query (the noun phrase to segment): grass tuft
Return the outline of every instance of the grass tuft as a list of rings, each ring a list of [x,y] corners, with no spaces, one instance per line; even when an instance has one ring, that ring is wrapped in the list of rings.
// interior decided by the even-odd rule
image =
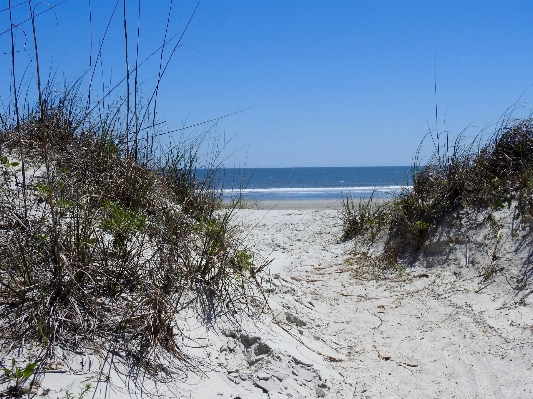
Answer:
[[[99,117],[97,121],[77,119],[84,113],[84,105],[72,98],[44,96],[43,101],[46,108],[42,114],[40,108],[21,117],[20,123],[8,123],[9,115],[3,115],[4,126],[0,132],[1,171],[0,194],[0,332],[3,341],[18,344],[33,342],[47,348],[45,357],[51,357],[57,347],[71,351],[88,350],[111,352],[116,361],[141,370],[153,376],[172,376],[190,369],[197,370],[198,363],[188,356],[182,340],[186,333],[178,321],[181,313],[195,310],[201,320],[208,321],[215,317],[247,311],[254,298],[260,298],[260,286],[256,277],[263,267],[241,243],[231,221],[232,209],[223,209],[220,194],[214,188],[210,179],[200,181],[196,177],[195,149],[174,147],[158,158],[147,147],[138,147],[138,160],[130,156],[120,132],[111,133]]]
[[[244,246],[232,221],[234,207],[223,206],[221,191],[215,189],[214,175],[221,149],[217,147],[208,155],[208,172],[199,177],[197,170],[210,130],[206,128],[199,137],[188,136],[179,145],[161,144],[160,137],[202,125],[214,126],[223,118],[241,111],[173,130],[163,128],[165,121],[157,119],[157,98],[167,71],[198,8],[197,2],[184,28],[173,35],[170,29],[172,1],[169,6],[163,43],[146,57],[140,58],[141,1],[137,2],[135,64],[130,61],[131,31],[126,0],[122,3],[125,73],[117,78],[104,72],[103,49],[120,1],[115,2],[93,61],[92,9],[89,1],[90,48],[88,72],[62,91],[53,82],[55,74],[50,68],[47,81],[42,74],[46,67],[39,60],[40,29],[36,25],[37,18],[61,3],[38,13],[31,0],[26,3],[32,34],[31,61],[23,67],[16,55],[28,46],[17,40],[14,31],[22,23],[15,23],[12,9],[22,4],[8,4],[11,56],[10,97],[0,112],[0,342],[4,355],[30,356],[37,376],[52,362],[61,362],[59,353],[97,354],[102,363],[98,380],[109,385],[109,367],[142,385],[147,375],[157,382],[184,377],[190,369],[199,373],[202,360],[188,355],[187,346],[192,340],[185,320],[194,317],[207,324],[217,317],[255,311],[264,297],[257,276],[267,265]],[[141,87],[139,69],[148,67],[150,59],[160,53],[156,87]],[[20,390],[28,378],[17,379],[15,386]],[[164,56],[165,47],[172,45],[169,55]],[[101,94],[94,92],[101,83]]]
[[[382,256],[386,261],[381,264],[397,265],[400,257],[412,255],[417,252],[434,229],[441,224],[446,216],[462,209],[499,209],[516,204],[519,214],[533,216],[533,118],[524,118],[501,127],[482,144],[479,136],[472,142],[466,144],[460,136],[450,152],[436,150],[426,165],[414,168],[412,190],[406,190],[390,201],[378,207],[373,206],[372,201],[362,202],[356,207],[353,200],[345,200],[343,209],[344,239],[368,236],[373,240],[378,234],[385,234],[386,244]]]

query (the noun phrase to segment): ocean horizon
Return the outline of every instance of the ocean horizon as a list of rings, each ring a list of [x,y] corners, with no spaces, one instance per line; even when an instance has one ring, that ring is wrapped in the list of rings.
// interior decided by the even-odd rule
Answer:
[[[256,201],[304,200],[335,200],[348,197],[359,198],[368,198],[372,195],[376,198],[387,198],[399,193],[403,189],[409,189],[411,185],[411,166],[377,166],[375,167],[299,167],[277,168],[227,168],[216,171],[215,176],[215,183],[217,188],[222,190],[224,199],[229,200],[242,194],[247,200]],[[205,175],[206,170],[199,170],[199,176]]]

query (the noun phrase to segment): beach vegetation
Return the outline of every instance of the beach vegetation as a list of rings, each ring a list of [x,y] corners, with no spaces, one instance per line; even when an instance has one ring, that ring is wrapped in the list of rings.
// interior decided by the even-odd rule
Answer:
[[[47,353],[52,354],[55,346],[75,351],[82,349],[116,351],[151,374],[174,373],[194,366],[181,344],[182,327],[176,325],[178,314],[188,308],[197,309],[199,319],[238,312],[249,304],[248,300],[259,295],[260,286],[256,276],[262,269],[250,251],[243,246],[231,221],[233,209],[222,207],[221,197],[213,186],[196,180],[193,167],[177,163],[177,159],[142,162],[131,157],[122,145],[120,154],[109,155],[107,142],[103,143],[96,128],[86,119],[83,129],[62,132],[60,141],[36,140],[32,135],[36,129],[46,132],[54,125],[67,126],[80,125],[49,99],[44,117],[26,116],[16,128],[5,124],[0,134],[2,154],[18,154],[25,170],[5,168],[1,183],[0,232],[0,312],[2,337],[11,342],[35,342],[50,348]],[[154,155],[137,150],[142,159],[155,159]],[[177,364],[168,365],[169,355]],[[18,376],[17,369],[9,375]]]
[[[116,86],[104,87],[100,98],[91,98],[91,92],[83,94],[81,79],[61,87],[51,79],[43,83],[37,48],[38,37],[32,20],[35,48],[34,67],[36,102],[31,106],[31,97],[21,98],[17,90],[21,83],[15,80],[17,50],[12,47],[12,99],[0,112],[0,324],[2,348],[42,348],[37,359],[23,368],[4,368],[5,376],[15,379],[16,387],[56,357],[58,352],[94,353],[101,355],[104,362],[140,384],[148,377],[161,381],[171,381],[192,371],[200,373],[203,360],[188,354],[187,343],[194,339],[180,320],[182,313],[210,326],[214,318],[256,311],[253,305],[264,299],[258,275],[266,265],[243,244],[233,220],[234,207],[223,206],[221,192],[216,188],[212,177],[219,166],[215,152],[206,160],[200,156],[200,148],[209,135],[208,129],[195,138],[164,145],[157,140],[167,133],[156,118],[155,99],[164,70],[160,72],[151,99],[143,103],[140,99],[141,88],[137,81],[137,68]],[[198,178],[198,168],[209,170],[205,177]],[[85,388],[78,397],[82,397],[91,388]],[[118,92],[126,84],[126,93]]]
[[[493,133],[488,135],[479,134],[469,141],[463,133],[449,146],[447,136],[444,145],[438,145],[429,160],[423,165],[415,162],[412,169],[412,188],[403,190],[389,201],[373,204],[371,200],[346,200],[343,204],[343,239],[382,236],[384,247],[377,262],[383,267],[396,264],[399,259],[412,257],[417,254],[427,239],[446,219],[460,221],[467,210],[486,211],[489,216],[487,221],[494,230],[501,228],[492,212],[516,206],[516,216],[533,217],[533,121],[531,117],[513,119],[510,115],[504,115]],[[486,271],[486,276],[493,276],[493,269]]]
[[[350,197],[343,198],[342,205],[343,205],[341,215],[343,223],[343,231],[342,240],[348,240],[358,236],[365,235],[372,241],[376,238],[376,233],[387,219],[386,209],[378,202],[374,200],[373,194],[368,198],[357,201]]]
[[[73,393],[68,390],[65,391],[65,395],[63,399],[83,399],[87,393],[89,393],[90,390],[92,386],[90,383],[86,383],[77,395]]]
[[[36,367],[36,363],[32,362],[27,363],[23,368],[16,364],[15,358],[12,358],[11,362],[10,367],[3,367],[4,376],[14,384],[8,387],[7,391],[8,395],[16,397],[21,397],[26,391],[24,387],[25,382],[33,375]]]

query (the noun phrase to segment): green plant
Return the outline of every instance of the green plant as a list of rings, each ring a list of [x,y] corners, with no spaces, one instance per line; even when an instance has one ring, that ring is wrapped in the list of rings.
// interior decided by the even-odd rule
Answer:
[[[9,161],[7,157],[8,156],[2,156],[1,159],[2,165],[6,168],[12,167],[16,167],[16,166],[20,165],[20,163],[16,161],[10,162]]]
[[[406,263],[405,262],[401,262],[396,265],[396,273],[400,276],[401,276],[405,275],[408,269],[408,267]]]
[[[68,389],[65,393],[64,399],[83,399],[87,393],[88,393],[92,386],[90,383],[86,383],[82,389],[81,389],[79,394],[77,395],[71,393]]]
[[[127,210],[118,203],[104,198],[104,205],[103,207],[107,214],[106,218],[101,223],[101,228],[113,232],[119,232],[125,234],[130,234],[138,232],[142,230],[146,224],[146,218],[131,210]]]
[[[40,182],[37,182],[34,187],[38,194],[45,198],[47,198],[49,194],[50,190],[50,188],[46,185]]]
[[[360,199],[356,201],[351,197],[347,197],[343,199],[341,217],[343,221],[343,231],[342,240],[349,240],[365,233],[371,241],[373,240],[386,220],[388,211],[386,205],[382,203],[375,203],[373,195],[367,199]]]
[[[512,204],[512,200],[509,196],[509,198],[496,198],[495,203],[495,208],[498,209],[502,209],[506,207],[509,209],[510,209]]]
[[[430,224],[421,220],[419,220],[414,223],[414,225],[421,236],[424,236],[426,234],[430,227]]]
[[[253,253],[251,253],[245,250],[237,250],[235,256],[235,261],[238,267],[246,271],[250,269],[254,264],[254,257]]]
[[[30,378],[33,374],[36,367],[36,363],[29,363],[23,368],[19,367],[16,363],[14,357],[11,361],[11,368],[3,367],[2,369],[6,377],[14,383],[14,385],[8,388],[8,393],[13,396],[20,396],[23,392],[23,388],[24,382]]]

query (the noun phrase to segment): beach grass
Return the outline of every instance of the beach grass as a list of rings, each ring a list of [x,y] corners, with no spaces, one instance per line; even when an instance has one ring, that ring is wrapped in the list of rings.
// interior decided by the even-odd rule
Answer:
[[[203,359],[190,356],[184,342],[188,329],[180,324],[180,315],[193,313],[198,321],[209,326],[215,318],[253,311],[254,300],[263,298],[257,276],[265,266],[241,241],[232,220],[234,207],[223,206],[221,192],[216,189],[213,178],[218,163],[213,162],[206,167],[212,171],[200,180],[195,171],[200,167],[199,150],[207,133],[176,145],[158,146],[158,137],[165,133],[154,118],[157,95],[165,70],[162,51],[157,84],[149,100],[142,104],[137,97],[139,90],[137,68],[125,72],[126,94],[119,94],[117,85],[103,93],[99,99],[91,99],[91,88],[94,71],[90,71],[87,93],[81,79],[59,90],[53,81],[42,82],[34,11],[30,2],[35,55],[33,65],[36,78],[37,102],[28,107],[28,98],[21,100],[17,82],[16,46],[12,45],[12,97],[9,105],[0,114],[0,319],[1,345],[5,355],[13,352],[24,353],[32,347],[35,376],[62,351],[100,354],[104,362],[142,383],[145,374],[156,380],[172,380],[192,371],[199,372]],[[124,9],[124,39],[127,48],[127,17]],[[19,389],[30,376],[16,383]],[[166,32],[162,50],[167,44]]]
[[[446,218],[461,210],[486,210],[491,211],[511,206],[516,207],[516,217],[533,217],[533,121],[530,117],[514,119],[508,116],[503,118],[497,128],[489,137],[484,137],[480,134],[469,140],[460,135],[450,147],[446,138],[444,146],[439,145],[425,165],[414,165],[412,177],[413,184],[412,189],[403,191],[389,202],[374,204],[371,199],[356,204],[353,199],[347,198],[343,203],[343,239],[362,238],[372,242],[379,234],[385,233],[385,247],[376,264],[380,267],[385,267],[397,265],[401,258],[408,258],[416,254],[431,235]]]

